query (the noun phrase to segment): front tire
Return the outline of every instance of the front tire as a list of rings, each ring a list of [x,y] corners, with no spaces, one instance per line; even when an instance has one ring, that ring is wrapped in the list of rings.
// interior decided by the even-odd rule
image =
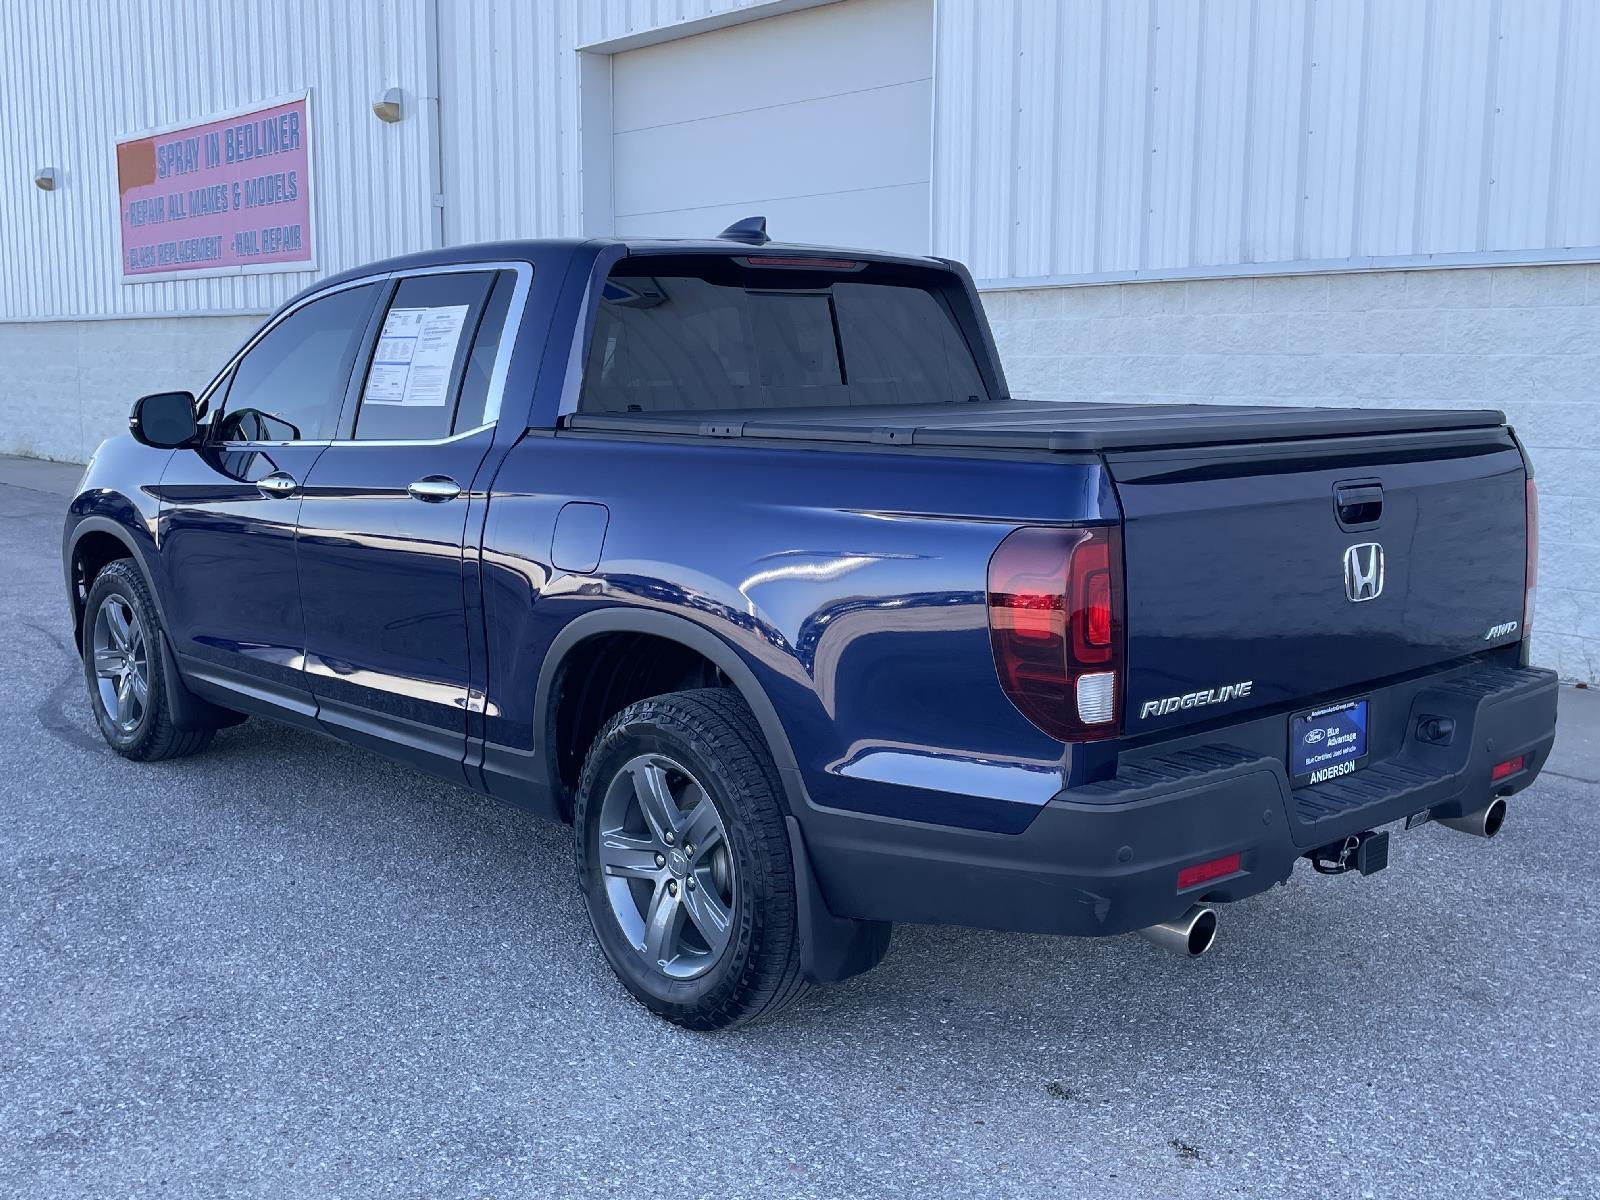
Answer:
[[[175,728],[167,698],[161,622],[145,579],[133,562],[124,559],[111,562],[96,576],[86,601],[81,651],[92,709],[104,739],[118,754],[136,761],[154,761],[198,753],[211,743],[213,730],[186,731]]]
[[[668,694],[634,703],[610,721],[589,750],[577,791],[574,816],[579,880],[590,919],[603,953],[627,990],[651,1011],[691,1030],[723,1029],[778,1012],[807,991],[800,964],[795,881],[776,768],[754,717],[736,693],[722,687]]]

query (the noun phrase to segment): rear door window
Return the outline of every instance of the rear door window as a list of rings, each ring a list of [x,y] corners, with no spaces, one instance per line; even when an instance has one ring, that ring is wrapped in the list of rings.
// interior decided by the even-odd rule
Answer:
[[[506,328],[507,317],[517,282],[515,271],[497,272],[467,363],[452,429],[452,433],[461,433],[495,422],[501,397],[492,391],[494,372],[502,344],[511,334]]]
[[[478,331],[497,277],[494,271],[414,275],[400,280],[387,307],[363,381],[353,436],[357,440],[438,440],[457,430],[457,411]],[[488,382],[479,365],[474,375],[474,403],[480,420]]]

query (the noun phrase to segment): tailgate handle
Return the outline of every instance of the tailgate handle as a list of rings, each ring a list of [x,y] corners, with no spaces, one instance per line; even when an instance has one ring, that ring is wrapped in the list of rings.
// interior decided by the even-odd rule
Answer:
[[[1337,518],[1341,526],[1349,528],[1376,524],[1381,518],[1383,506],[1383,492],[1381,484],[1374,483],[1336,485],[1334,491]]]

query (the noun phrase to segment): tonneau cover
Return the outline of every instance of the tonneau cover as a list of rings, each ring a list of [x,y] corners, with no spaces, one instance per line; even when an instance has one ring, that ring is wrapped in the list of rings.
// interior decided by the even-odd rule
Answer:
[[[975,403],[633,413],[576,413],[563,419],[563,428],[708,437],[779,439],[973,448],[1004,448],[1067,451],[1104,451],[1282,441],[1389,433],[1413,433],[1495,427],[1505,423],[1499,410],[1344,408],[1026,401]]]

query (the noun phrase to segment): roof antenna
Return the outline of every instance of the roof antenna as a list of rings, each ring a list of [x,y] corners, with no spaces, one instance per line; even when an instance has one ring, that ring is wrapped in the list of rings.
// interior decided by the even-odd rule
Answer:
[[[766,230],[766,218],[762,216],[754,216],[740,220],[729,226],[718,235],[720,240],[733,240],[755,245],[766,245],[770,240]]]

